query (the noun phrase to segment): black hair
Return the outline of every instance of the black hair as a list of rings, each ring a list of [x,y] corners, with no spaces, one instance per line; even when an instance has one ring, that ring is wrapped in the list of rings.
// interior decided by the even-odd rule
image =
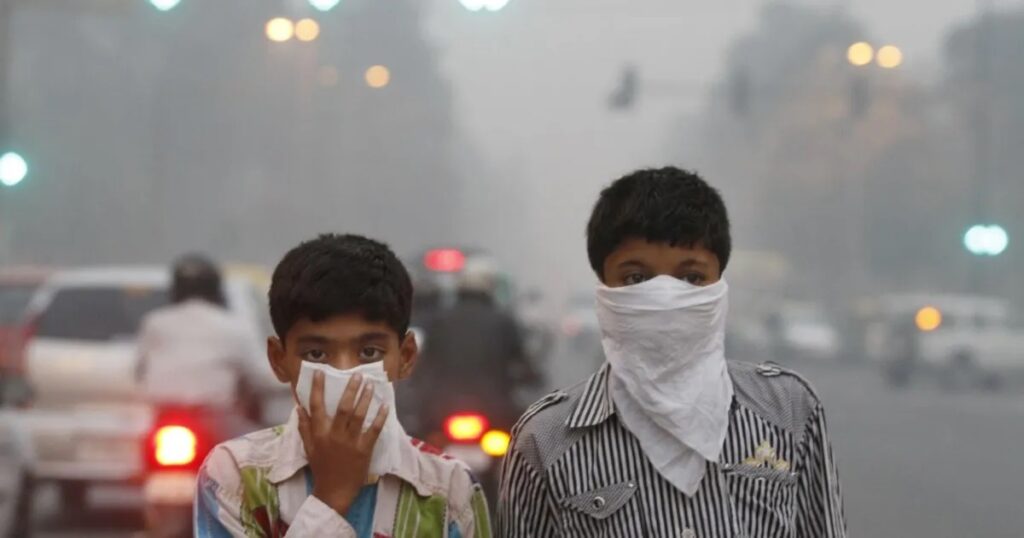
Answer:
[[[639,238],[654,242],[666,242],[672,245],[701,245],[715,254],[723,271],[728,263],[731,250],[731,241],[727,211],[720,194],[697,174],[674,167],[665,167],[658,169],[642,169],[622,177],[603,190],[593,209],[587,228],[587,247],[590,264],[597,275],[603,279],[603,266],[607,257],[626,239]]]
[[[215,262],[200,254],[188,254],[175,261],[172,269],[171,300],[174,304],[189,300],[199,299],[218,306],[226,306],[226,301],[224,296],[221,272]]]
[[[323,234],[314,239],[306,241],[289,251],[279,263],[274,271],[269,294],[270,314],[277,336],[284,340],[288,331],[299,321],[307,318],[315,322],[337,315],[357,313],[372,321],[383,321],[395,330],[401,340],[408,331],[411,313],[413,287],[407,270],[387,245],[358,235]]]

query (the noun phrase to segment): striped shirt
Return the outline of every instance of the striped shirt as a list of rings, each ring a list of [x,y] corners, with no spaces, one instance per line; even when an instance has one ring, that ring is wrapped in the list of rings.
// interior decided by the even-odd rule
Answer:
[[[719,462],[707,462],[707,471],[698,491],[691,498],[669,484],[646,459],[637,440],[618,420],[607,388],[608,364],[580,385],[552,393],[532,406],[513,429],[513,445],[503,464],[498,513],[498,536],[508,538],[584,537],[629,538],[845,538],[846,534],[840,491],[821,403],[805,380],[775,365],[728,363],[735,390],[728,430]]]
[[[487,503],[480,485],[474,480],[466,466],[424,443],[409,437],[401,446],[402,456],[397,467],[362,490],[344,518],[313,495],[313,480],[297,426],[297,415],[294,410],[287,424],[253,433],[218,445],[208,456],[199,473],[194,508],[194,533],[197,538],[302,538],[309,537],[340,538],[490,538],[491,533]]]

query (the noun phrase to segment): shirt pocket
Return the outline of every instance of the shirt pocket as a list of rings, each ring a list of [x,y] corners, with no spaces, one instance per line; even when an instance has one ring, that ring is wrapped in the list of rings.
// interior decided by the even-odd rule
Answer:
[[[628,480],[622,482],[569,493],[559,502],[564,508],[561,520],[563,536],[586,538],[641,537],[645,535],[635,502],[631,505],[637,489],[636,481]]]
[[[795,515],[797,490],[800,476],[796,472],[765,467],[740,464],[725,464],[721,469],[726,478],[729,490],[730,500],[740,527],[744,530],[743,538],[774,538],[795,536]]]

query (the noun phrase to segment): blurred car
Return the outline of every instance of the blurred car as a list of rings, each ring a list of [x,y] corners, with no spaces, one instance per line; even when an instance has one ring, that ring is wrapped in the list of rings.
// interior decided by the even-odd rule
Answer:
[[[35,473],[38,479],[58,483],[65,509],[84,507],[88,485],[99,483],[140,483],[146,478],[144,461],[155,412],[140,390],[142,362],[137,354],[135,341],[144,315],[169,302],[169,272],[164,268],[120,268],[74,269],[57,273],[37,292],[28,311],[35,321],[35,333],[26,348],[26,374],[34,392],[32,406],[23,412],[35,450]],[[262,292],[247,279],[228,276],[224,284],[229,309],[253,323],[253,338],[266,332],[259,324],[258,312],[266,311]],[[254,378],[259,380],[257,392],[279,385],[262,361],[251,365]]]
[[[726,336],[726,348],[729,358],[748,361],[761,361],[770,360],[784,364],[796,360],[835,361],[841,357],[842,344],[839,330],[830,315],[816,303],[797,301],[779,301],[773,309],[761,315],[753,315],[740,313],[730,318]]]
[[[30,448],[19,422],[18,415],[8,410],[0,408],[0,538],[25,538],[31,534],[31,524],[33,493],[33,484]]]
[[[26,316],[26,310],[35,292],[45,281],[50,272],[46,269],[25,267],[26,268],[10,268],[0,271],[0,378],[18,376],[23,372],[23,347],[32,330],[30,321]]]
[[[919,377],[926,376],[935,377],[945,387],[965,385],[995,387],[1007,379],[1024,375],[1024,324],[1009,302],[998,298],[975,295],[935,294],[890,295],[879,301],[873,318],[866,329],[866,348],[869,356],[880,363],[888,381],[895,385],[904,385]]]

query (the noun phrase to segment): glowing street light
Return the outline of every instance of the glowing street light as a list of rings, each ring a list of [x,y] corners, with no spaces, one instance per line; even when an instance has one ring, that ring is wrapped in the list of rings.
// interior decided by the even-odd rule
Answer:
[[[12,187],[20,183],[28,175],[28,166],[26,161],[18,154],[14,152],[9,152],[0,156],[0,184],[8,187]]]
[[[466,9],[473,12],[478,12],[484,10],[496,12],[501,10],[507,6],[510,0],[459,0],[462,6]]]
[[[1004,228],[998,225],[987,225],[977,224],[968,229],[964,236],[963,240],[965,248],[971,253],[977,256],[997,256],[1003,253],[1007,249],[1009,241],[1008,235]]]
[[[294,32],[297,39],[301,41],[307,42],[315,40],[320,35],[320,27],[316,20],[309,18],[304,18],[295,23],[294,28]]]
[[[272,41],[277,42],[285,42],[291,39],[295,32],[295,27],[292,21],[286,18],[280,17],[276,17],[268,21],[265,28],[267,38]]]
[[[860,67],[870,64],[874,56],[874,51],[872,46],[866,42],[858,42],[851,45],[848,49],[847,54],[847,58],[850,63],[855,66]]]
[[[887,45],[879,48],[877,55],[877,62],[880,67],[887,69],[893,69],[898,67],[902,64],[903,58],[903,53],[899,48],[893,45]]]
[[[375,65],[369,68],[368,68],[365,74],[365,79],[368,86],[375,89],[385,88],[390,83],[390,72],[387,67],[380,65]]]
[[[337,6],[340,2],[340,0],[308,0],[309,4],[316,9],[320,11],[325,12],[329,11]]]
[[[161,11],[168,11],[175,8],[179,4],[181,0],[149,0],[149,2],[152,6]]]

